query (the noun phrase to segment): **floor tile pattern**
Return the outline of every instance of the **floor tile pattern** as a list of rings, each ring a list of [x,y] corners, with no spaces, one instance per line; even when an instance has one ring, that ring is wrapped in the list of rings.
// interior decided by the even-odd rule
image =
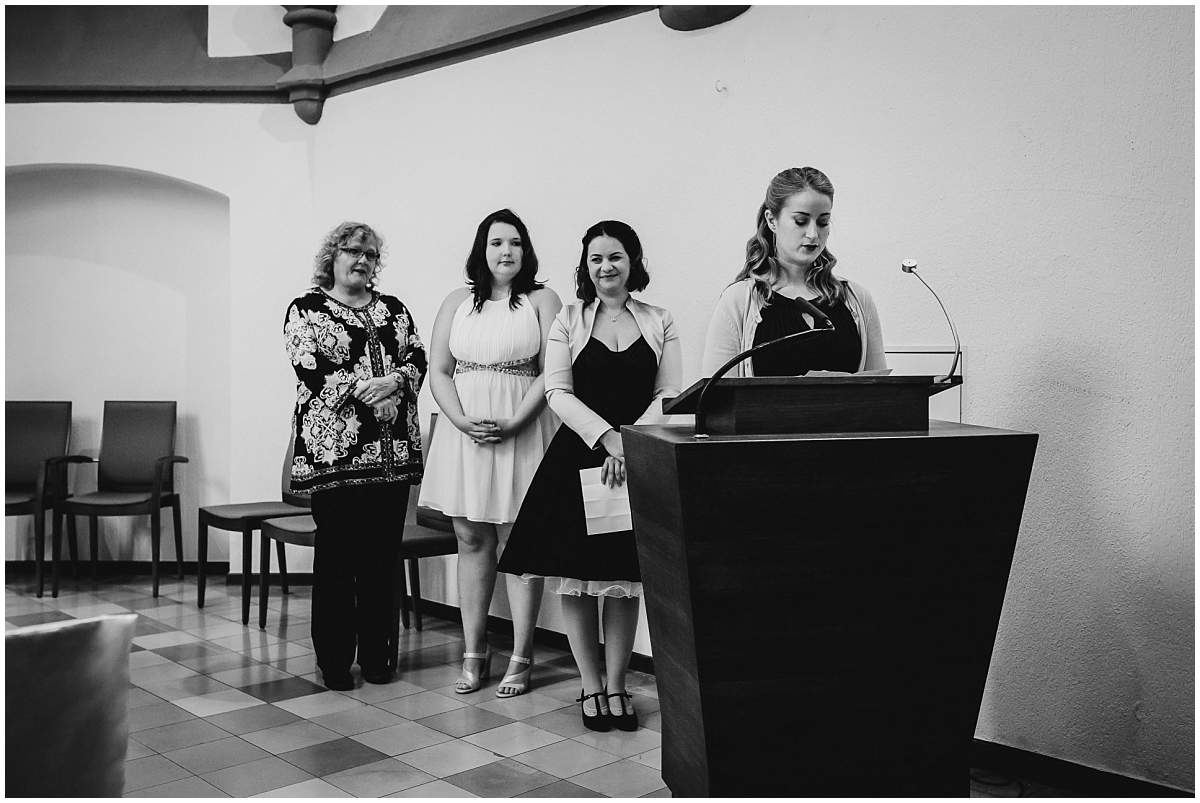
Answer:
[[[127,576],[65,582],[59,598],[34,598],[30,581],[7,577],[5,619],[9,627],[121,612],[139,613],[130,661],[129,738],[126,760],[126,797],[568,797],[637,796],[666,790],[655,759],[662,740],[658,730],[647,728],[597,741],[582,727],[574,700],[579,686],[568,652],[538,646],[532,693],[503,701],[494,696],[495,680],[471,695],[454,693],[463,646],[458,625],[425,615],[423,630],[402,632],[399,680],[387,685],[364,684],[355,671],[356,689],[345,692],[329,691],[319,681],[310,637],[311,587],[295,587],[286,598],[273,589],[267,629],[241,625],[240,588],[209,583],[204,610],[196,607],[196,580],[163,582],[158,599],[151,596],[149,577]],[[630,682],[639,689],[634,703],[649,716],[659,708],[653,678],[639,673]],[[503,670],[512,642],[495,635],[494,675]]]
[[[6,577],[5,628],[111,613],[135,612],[139,615],[130,660],[125,794],[129,797],[670,797],[661,777],[661,718],[654,677],[632,672],[629,684],[643,726],[636,732],[593,733],[582,726],[575,701],[579,687],[569,653],[538,646],[531,693],[502,701],[494,696],[494,681],[475,693],[459,696],[453,689],[463,648],[459,626],[426,615],[423,630],[402,632],[399,680],[386,685],[363,684],[355,669],[356,689],[332,692],[319,683],[310,637],[311,587],[296,587],[286,597],[273,590],[267,629],[241,624],[240,588],[209,583],[205,609],[196,608],[196,580],[163,582],[159,598],[151,597],[149,577],[131,576],[66,581],[59,598],[35,598],[30,577]],[[1072,796],[1061,789],[972,771],[972,797]],[[497,634],[495,670],[502,671],[512,643]]]

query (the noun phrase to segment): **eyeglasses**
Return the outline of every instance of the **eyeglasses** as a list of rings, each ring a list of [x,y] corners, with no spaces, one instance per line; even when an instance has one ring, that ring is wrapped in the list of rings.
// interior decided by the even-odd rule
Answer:
[[[368,262],[372,264],[377,263],[380,257],[379,252],[373,250],[367,251],[353,247],[339,246],[340,251],[348,255],[356,262],[365,256]]]

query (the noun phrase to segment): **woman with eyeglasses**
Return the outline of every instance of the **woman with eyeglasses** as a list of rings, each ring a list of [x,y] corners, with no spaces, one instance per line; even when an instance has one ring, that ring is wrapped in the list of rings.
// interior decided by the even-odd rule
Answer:
[[[428,471],[421,487],[420,504],[442,511],[451,518],[458,541],[458,589],[465,645],[461,675],[453,687],[460,695],[477,691],[490,675],[491,652],[486,639],[487,618],[496,580],[496,566],[526,491],[557,428],[557,420],[547,408],[544,396],[543,347],[551,324],[562,305],[557,294],[537,281],[538,261],[527,227],[513,211],[505,209],[488,214],[479,224],[466,264],[467,286],[454,291],[444,300],[434,325],[431,347],[430,384],[446,425],[439,425],[428,459]],[[533,637],[543,590],[541,582],[527,584],[510,575],[506,586],[514,630],[514,645],[508,667],[495,692],[498,697],[514,697],[530,691]]]
[[[377,291],[383,239],[367,224],[346,221],[327,234],[316,256],[311,289],[288,305],[284,329],[286,347],[297,377],[294,422],[295,446],[289,484],[293,492],[311,494],[311,509],[316,525],[311,632],[317,661],[326,687],[340,691],[355,688],[350,668],[356,658],[365,682],[386,683],[393,679],[388,646],[392,636],[393,582],[410,484],[422,478],[421,442],[417,416],[417,396],[426,371],[426,353],[407,308],[398,298]]]

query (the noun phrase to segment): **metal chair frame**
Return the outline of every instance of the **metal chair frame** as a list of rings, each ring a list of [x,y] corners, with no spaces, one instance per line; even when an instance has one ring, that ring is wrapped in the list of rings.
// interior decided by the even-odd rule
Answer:
[[[98,521],[99,517],[142,515],[150,515],[153,595],[158,597],[160,584],[161,508],[170,507],[172,511],[178,578],[183,579],[183,556],[181,502],[179,494],[173,489],[173,464],[189,462],[186,457],[173,454],[158,456],[153,462],[153,478],[148,489],[142,483],[113,481],[105,476],[105,456],[111,439],[115,437],[110,419],[110,409],[115,418],[121,406],[151,406],[170,410],[169,447],[173,453],[177,420],[175,401],[105,401],[100,460],[80,455],[67,457],[68,462],[97,463],[99,468],[98,492],[116,491],[138,493],[148,492],[147,498],[120,504],[88,502],[86,495],[65,498],[55,506],[55,530],[53,551],[55,555],[54,591],[57,596],[59,575],[57,556],[61,555],[59,516],[67,516],[68,542],[72,556],[73,566],[77,564],[77,540],[75,516],[86,515],[89,519],[89,536],[91,551],[91,574],[94,580],[98,575]]]

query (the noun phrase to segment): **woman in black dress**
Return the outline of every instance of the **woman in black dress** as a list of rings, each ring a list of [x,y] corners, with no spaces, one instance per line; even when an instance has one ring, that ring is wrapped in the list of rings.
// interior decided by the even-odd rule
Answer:
[[[673,319],[668,311],[633,299],[630,294],[648,285],[640,240],[631,227],[618,221],[601,221],[586,232],[576,276],[578,302],[564,307],[553,323],[545,349],[546,394],[549,405],[565,425],[556,433],[528,490],[498,569],[528,578],[546,577],[548,589],[560,593],[568,637],[582,680],[581,704],[584,724],[595,730],[635,730],[638,721],[624,683],[638,620],[641,588],[635,541],[631,530],[593,535],[587,533],[579,469],[600,468],[602,481],[611,487],[623,485],[626,476],[620,426],[660,419],[662,398],[678,394],[681,374],[681,350]],[[604,656],[599,648],[598,607],[603,596]]]
[[[887,368],[879,316],[870,293],[862,284],[837,277],[833,272],[838,262],[827,246],[831,223],[834,189],[828,177],[818,169],[806,166],[782,171],[771,180],[756,216],[756,230],[747,242],[745,264],[732,284],[723,291],[709,323],[702,365],[703,375],[710,376],[738,353],[774,339],[815,328],[832,328],[833,336],[820,341],[801,338],[761,352],[733,366],[728,376],[795,376],[815,369],[853,373]]]

